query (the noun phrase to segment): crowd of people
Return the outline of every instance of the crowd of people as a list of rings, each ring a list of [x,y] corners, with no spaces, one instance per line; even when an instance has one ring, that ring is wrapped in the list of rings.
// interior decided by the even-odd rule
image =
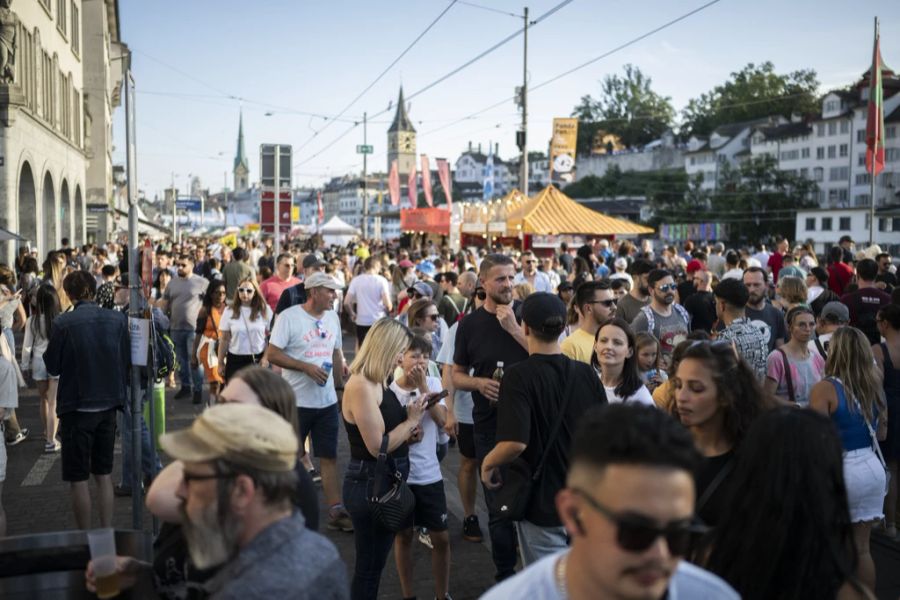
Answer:
[[[59,453],[78,528],[91,528],[93,478],[101,528],[112,524],[113,497],[133,494],[132,473],[139,468],[150,510],[165,522],[152,565],[121,556],[118,564],[125,585],[146,577],[162,597],[253,597],[282,592],[290,597],[374,598],[392,550],[403,596],[414,597],[416,539],[429,547],[434,598],[451,598],[451,536],[441,460],[455,447],[464,541],[490,540],[495,585],[485,582],[485,598],[537,597],[546,598],[871,598],[877,580],[869,542],[873,528],[895,539],[900,431],[900,292],[891,256],[875,246],[857,251],[846,236],[819,257],[811,244],[727,248],[723,243],[676,246],[597,239],[575,248],[450,250],[428,241],[413,248],[371,241],[326,249],[313,240],[274,249],[271,240],[243,239],[233,248],[211,239],[157,244],[144,309],[171,359],[130,381],[128,249],[114,243],[51,251],[41,263],[24,247],[13,266],[0,266],[0,410],[4,416],[3,481],[7,451],[30,435],[14,417],[19,387],[37,386],[45,453]],[[190,428],[161,437],[164,469],[144,422],[140,440],[131,441],[131,387],[172,386],[176,400],[195,404],[199,415]],[[354,535],[355,549],[349,582],[333,544],[318,533],[320,493],[325,528]],[[125,450],[121,482],[112,482],[117,433],[124,448],[141,443],[143,464],[132,466]],[[475,507],[480,483],[489,519],[481,524]],[[337,460],[343,435],[351,458],[342,473]],[[5,534],[5,514],[0,506],[0,536]]]

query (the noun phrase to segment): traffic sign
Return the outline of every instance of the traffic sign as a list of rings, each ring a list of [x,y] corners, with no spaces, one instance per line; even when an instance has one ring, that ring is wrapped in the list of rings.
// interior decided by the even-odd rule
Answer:
[[[373,154],[373,145],[356,145],[356,154]]]

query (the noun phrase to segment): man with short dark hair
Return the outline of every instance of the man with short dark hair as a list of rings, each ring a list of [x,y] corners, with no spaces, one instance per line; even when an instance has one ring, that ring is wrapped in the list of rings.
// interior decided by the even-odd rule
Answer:
[[[606,395],[593,369],[583,362],[571,360],[562,354],[558,340],[566,324],[566,306],[556,295],[536,291],[522,303],[523,328],[529,345],[529,358],[509,368],[503,380],[498,407],[497,444],[482,461],[481,476],[484,486],[496,490],[502,486],[502,468],[521,456],[535,473],[543,457],[547,455],[532,493],[524,520],[516,522],[520,551],[526,566],[567,546],[567,535],[554,506],[555,495],[564,487],[572,434],[583,414],[590,408],[607,403]],[[550,438],[556,418],[564,409],[564,416],[555,439]]]
[[[745,270],[742,280],[748,291],[749,295],[745,310],[746,316],[756,328],[760,330],[767,343],[769,352],[785,343],[787,336],[784,314],[770,304],[767,296],[768,292],[767,272],[759,267],[751,267]]]
[[[717,339],[732,342],[739,356],[743,358],[753,369],[761,382],[765,379],[766,371],[766,362],[769,352],[766,338],[759,328],[753,325],[750,320],[746,317],[745,310],[750,294],[744,283],[735,279],[727,279],[720,282],[714,290],[715,300],[715,310],[720,323],[724,324],[725,328],[718,333]]]
[[[225,264],[222,270],[223,279],[226,286],[226,293],[229,303],[233,298],[236,290],[239,283],[249,278],[254,277],[254,271],[249,264],[249,259],[247,251],[241,247],[237,247],[232,252],[232,260]]]
[[[790,244],[788,240],[779,236],[777,239],[775,252],[772,253],[767,263],[768,272],[772,275],[772,279],[777,282],[779,279],[779,274],[783,264],[784,256],[789,252]]]
[[[711,332],[716,320],[715,300],[711,288],[712,274],[708,271],[700,269],[695,271],[691,276],[695,291],[682,304],[691,316],[691,331],[699,330]]]
[[[829,264],[827,268],[829,275],[829,287],[833,292],[839,296],[843,295],[845,289],[852,279],[854,274],[851,266],[852,258],[848,260],[844,253],[844,249],[839,246],[832,246],[829,251]]]
[[[809,341],[808,346],[811,353],[816,352],[826,361],[831,338],[836,330],[841,327],[848,325],[850,317],[849,310],[847,306],[838,301],[834,301],[826,303],[821,311],[821,314],[817,317],[815,337]]]
[[[181,388],[175,396],[176,399],[191,397],[194,404],[200,404],[202,400],[202,373],[199,367],[192,368],[190,358],[193,349],[196,333],[196,322],[209,281],[203,277],[193,273],[193,259],[187,254],[183,254],[176,263],[178,276],[170,281],[164,293],[159,308],[170,316],[170,331],[180,367],[179,372]]]
[[[583,416],[573,441],[566,487],[556,495],[556,510],[570,538],[570,548],[544,558],[511,579],[489,590],[481,600],[532,598],[548,600],[610,598],[623,599],[700,599],[737,600],[740,596],[722,579],[684,560],[690,549],[696,498],[694,472],[700,460],[689,432],[661,410],[630,404],[612,404]]]
[[[633,280],[633,284],[630,289],[628,294],[619,300],[617,307],[617,312],[619,317],[630,323],[637,317],[643,307],[647,306],[650,302],[650,291],[648,287],[647,278],[648,274],[653,270],[653,264],[646,260],[642,259],[638,259],[631,264],[630,271]]]
[[[897,276],[893,270],[893,266],[891,256],[886,253],[879,253],[875,259],[878,264],[878,274],[876,277],[876,287],[885,291],[890,294],[898,284]]]
[[[828,272],[822,267],[814,266],[806,276],[807,292],[807,303],[817,317],[827,303],[841,299],[828,288]]]
[[[265,280],[260,285],[260,292],[268,305],[274,311],[284,290],[301,282],[294,274],[296,263],[294,256],[286,252],[278,256],[276,262],[276,269],[272,276]]]
[[[535,292],[552,292],[553,290],[548,276],[537,269],[538,260],[532,251],[522,252],[521,259],[522,270],[515,277],[514,284],[517,285],[524,283],[530,284]]]
[[[111,478],[116,432],[116,413],[126,401],[126,387],[131,359],[127,317],[124,313],[103,309],[93,302],[96,289],[95,277],[86,271],[75,271],[64,278],[63,289],[73,303],[74,309],[58,316],[54,321],[48,345],[43,357],[48,373],[59,377],[56,411],[60,421],[62,476],[70,485],[76,522],[79,529],[91,529],[91,501],[88,480],[92,474],[98,489],[97,494],[101,527],[111,527],[113,511],[113,483]]]
[[[574,360],[589,364],[595,342],[595,336],[601,323],[616,315],[617,301],[608,281],[588,281],[579,286],[572,301],[575,309],[579,316],[578,328],[561,343],[561,351],[564,355]]]
[[[468,301],[458,288],[459,277],[456,272],[450,271],[444,273],[440,283],[443,294],[437,308],[440,315],[448,326],[452,326],[464,312]]]
[[[660,342],[660,353],[663,364],[668,366],[671,355],[678,343],[687,338],[691,324],[691,318],[686,309],[675,301],[676,284],[670,272],[664,269],[655,269],[647,275],[647,283],[651,291],[651,303],[643,308],[631,324],[634,332],[646,332],[652,334]]]
[[[276,316],[288,308],[298,305],[306,303],[307,297],[304,282],[301,282],[284,290],[281,295],[276,306],[275,311]],[[310,253],[303,257],[302,264],[304,280],[317,272],[322,272],[327,264],[319,252]]]
[[[363,263],[363,273],[352,279],[346,293],[343,306],[348,309],[349,317],[355,324],[358,347],[361,347],[369,330],[376,321],[388,315],[393,307],[390,296],[390,286],[386,278],[381,275],[382,263],[376,256],[368,256]]]
[[[877,344],[882,340],[877,327],[876,318],[879,309],[891,303],[891,295],[875,287],[875,281],[878,271],[878,265],[873,259],[867,258],[858,262],[856,268],[858,290],[842,295],[840,301],[848,307],[850,315],[849,324],[861,330],[867,337],[871,344]]]

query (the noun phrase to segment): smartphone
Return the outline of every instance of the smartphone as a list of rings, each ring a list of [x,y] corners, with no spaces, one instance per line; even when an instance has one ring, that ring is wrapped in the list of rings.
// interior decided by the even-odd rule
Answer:
[[[445,389],[439,393],[434,395],[429,398],[426,404],[426,409],[429,409],[436,405],[439,401],[449,395],[449,391]]]

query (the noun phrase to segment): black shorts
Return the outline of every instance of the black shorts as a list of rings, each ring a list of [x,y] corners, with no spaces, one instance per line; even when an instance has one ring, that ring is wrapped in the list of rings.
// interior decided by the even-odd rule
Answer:
[[[303,444],[308,434],[311,439],[314,457],[332,459],[336,458],[338,442],[339,417],[337,403],[324,408],[310,408],[298,407],[299,437],[300,443]]]
[[[113,468],[116,433],[116,408],[97,412],[70,412],[60,416],[61,461],[62,465],[62,480],[69,482],[76,482],[88,480],[90,475],[110,475]]]
[[[459,450],[461,455],[472,460],[476,458],[474,439],[474,425],[470,424],[458,423],[458,430],[457,441]]]
[[[356,336],[358,343],[359,347],[361,347],[365,339],[365,338],[372,326],[366,326],[356,325]]]
[[[431,531],[444,531],[448,530],[447,519],[447,504],[442,480],[432,484],[424,485],[409,484],[409,488],[413,493],[416,500],[414,514],[414,526],[423,527]]]

